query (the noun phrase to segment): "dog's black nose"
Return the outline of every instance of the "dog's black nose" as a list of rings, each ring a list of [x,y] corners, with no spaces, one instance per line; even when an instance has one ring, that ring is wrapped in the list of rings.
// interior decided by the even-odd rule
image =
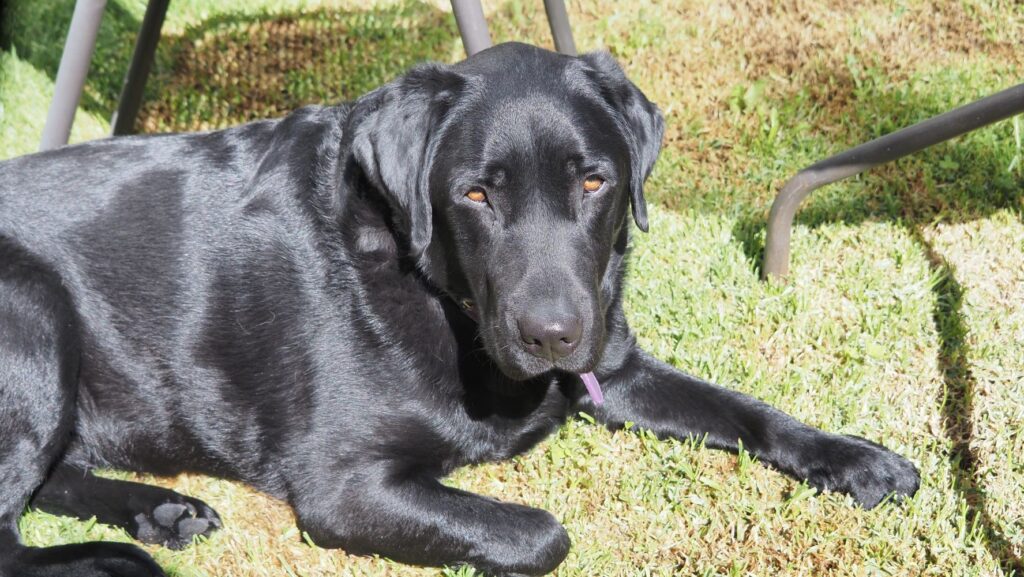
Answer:
[[[582,333],[582,323],[576,315],[563,313],[545,312],[528,313],[517,320],[521,338],[526,349],[535,356],[553,361],[567,356],[574,351],[580,340]]]

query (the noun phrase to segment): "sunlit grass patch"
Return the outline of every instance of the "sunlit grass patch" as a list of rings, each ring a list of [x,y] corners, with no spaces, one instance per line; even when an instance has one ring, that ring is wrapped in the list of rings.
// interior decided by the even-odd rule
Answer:
[[[1024,482],[1024,305],[1024,224],[1019,213],[1001,212],[989,219],[963,224],[938,224],[927,232],[938,254],[948,262],[963,291],[961,310],[966,332],[961,341],[963,360],[962,374],[953,377],[967,380],[969,398],[964,405],[970,409],[966,459],[970,460],[970,477],[963,480],[964,497],[970,504],[990,535],[992,552],[1008,563],[1019,562],[1024,555],[1024,502],[1020,490]]]
[[[44,123],[53,91],[53,85],[44,74],[14,54],[0,51],[0,159],[8,158],[37,151],[40,143]],[[107,122],[79,108],[72,128],[71,141],[77,142],[106,136],[108,128]]]
[[[626,305],[641,344],[688,372],[762,398],[818,427],[879,441],[909,457],[923,473],[920,494],[904,504],[863,511],[842,495],[820,495],[749,458],[706,450],[698,442],[659,441],[642,432],[607,432],[582,417],[520,459],[458,471],[446,482],[465,489],[549,509],[566,524],[575,546],[558,575],[831,575],[1023,575],[1024,391],[1024,173],[1019,120],[996,125],[816,193],[796,218],[791,276],[786,283],[761,283],[757,276],[768,203],[786,178],[816,160],[1024,80],[1024,7],[1010,0],[829,2],[578,0],[567,3],[581,50],[607,47],[666,115],[668,130],[663,154],[646,191],[652,204],[650,234],[635,233]],[[145,131],[206,129],[283,113],[302,104],[355,98],[424,59],[456,61],[463,54],[446,1],[359,2],[322,0],[174,0],[140,124]],[[208,502],[225,518],[225,529],[184,552],[147,548],[176,577],[222,576],[439,575],[466,577],[473,571],[423,569],[316,548],[302,538],[286,505],[236,484],[197,476],[155,481]],[[3,30],[6,49],[0,55],[0,159],[36,150],[72,1],[8,0]],[[110,0],[73,141],[104,136],[144,2]],[[540,1],[486,1],[494,38],[552,45]],[[38,545],[101,539],[130,540],[119,530],[33,512],[21,521],[27,542]]]

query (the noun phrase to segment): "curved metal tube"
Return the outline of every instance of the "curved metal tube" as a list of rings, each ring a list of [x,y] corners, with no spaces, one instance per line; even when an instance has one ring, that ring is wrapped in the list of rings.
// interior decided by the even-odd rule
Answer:
[[[77,107],[85,82],[107,0],[77,0],[71,20],[55,82],[54,95],[49,108],[42,135],[40,150],[47,150],[67,144]]]
[[[545,0],[544,3],[547,17],[554,41],[555,47],[558,52],[572,56],[576,56],[577,52],[567,14],[565,3],[563,0]]]
[[[467,56],[471,56],[491,46],[492,42],[480,0],[450,0],[456,21]]]
[[[492,42],[481,4],[478,0],[450,0],[467,56],[471,56],[491,46]],[[545,0],[545,10],[556,48],[560,53],[575,56],[577,52],[568,18],[567,11],[563,0]]]
[[[798,207],[811,192],[825,185],[862,172],[880,164],[886,163],[990,124],[1024,112],[1024,83],[980,100],[863,144],[814,164],[802,170],[784,185],[774,201],[769,215],[762,277],[781,277],[787,275],[789,266],[791,226]]]

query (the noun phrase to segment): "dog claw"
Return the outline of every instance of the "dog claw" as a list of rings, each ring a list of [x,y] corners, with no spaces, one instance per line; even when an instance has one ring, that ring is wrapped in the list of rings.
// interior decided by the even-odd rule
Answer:
[[[217,514],[211,509],[207,509],[205,512],[204,517],[210,521],[214,529],[219,529],[223,527],[223,523]]]

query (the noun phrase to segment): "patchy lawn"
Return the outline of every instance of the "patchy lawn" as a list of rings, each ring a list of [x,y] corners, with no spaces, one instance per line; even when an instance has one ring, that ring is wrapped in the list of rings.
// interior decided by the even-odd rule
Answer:
[[[568,2],[577,42],[584,49],[608,47],[667,116],[667,144],[648,188],[653,204],[650,234],[635,236],[628,306],[641,343],[684,370],[758,396],[818,427],[874,439],[911,458],[923,473],[920,493],[906,504],[863,511],[842,496],[820,495],[741,456],[705,450],[697,443],[660,442],[641,432],[608,432],[579,420],[516,461],[461,470],[447,482],[499,498],[548,508],[566,524],[575,546],[558,575],[835,575],[1024,575],[1024,253],[1024,118],[1006,121],[815,194],[797,217],[790,281],[764,284],[757,280],[767,206],[781,184],[801,167],[857,143],[1024,81],[1024,6],[1010,0],[918,1],[580,0]],[[463,55],[447,2],[368,2],[317,0],[174,0],[139,126],[145,131],[206,129],[285,113],[301,104],[354,98],[423,59],[454,61]],[[180,552],[148,548],[173,576],[436,575],[440,572],[318,549],[304,543],[286,506],[234,483],[188,475],[158,483],[205,500],[220,512],[227,526],[207,541]],[[7,0],[0,33],[0,159],[35,150],[74,0]],[[73,141],[105,134],[145,3],[141,0],[110,0]],[[495,38],[551,45],[540,1],[485,2]],[[129,540],[123,533],[98,525],[33,512],[20,523],[29,544],[45,545],[96,539]]]

